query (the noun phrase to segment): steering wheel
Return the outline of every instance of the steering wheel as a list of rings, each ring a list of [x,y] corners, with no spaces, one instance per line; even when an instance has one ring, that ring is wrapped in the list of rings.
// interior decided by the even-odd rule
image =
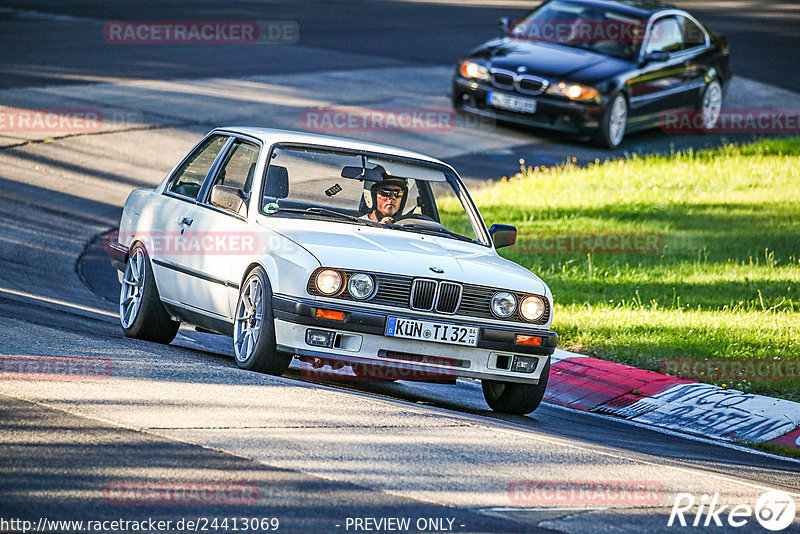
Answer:
[[[419,214],[407,214],[395,220],[394,223],[401,226],[408,224],[414,224],[421,227],[440,228],[443,226],[427,215]]]

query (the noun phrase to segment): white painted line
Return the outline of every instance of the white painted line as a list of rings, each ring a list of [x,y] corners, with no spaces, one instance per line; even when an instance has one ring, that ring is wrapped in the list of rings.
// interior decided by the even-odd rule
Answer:
[[[61,300],[12,289],[0,287],[0,293],[4,293],[16,296],[39,301],[60,306],[68,307],[74,309],[117,319],[119,317],[118,314],[92,307],[76,304]]]

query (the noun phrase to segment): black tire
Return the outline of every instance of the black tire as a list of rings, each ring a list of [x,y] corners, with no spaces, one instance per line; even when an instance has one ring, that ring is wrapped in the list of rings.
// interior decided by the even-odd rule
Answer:
[[[234,327],[234,350],[237,365],[243,369],[279,376],[287,370],[293,358],[291,354],[277,351],[272,306],[272,292],[270,284],[265,272],[262,267],[255,267],[248,274],[241,288],[237,303]],[[257,320],[258,303],[255,296],[250,296],[254,286],[258,286],[260,293],[260,302],[261,320]],[[254,313],[248,316],[249,308],[254,309]]]
[[[616,135],[612,130],[614,123],[612,116],[614,112],[615,105],[620,106],[624,105],[625,122],[627,122],[628,108],[628,103],[623,93],[619,92],[612,96],[604,111],[600,124],[600,128],[596,136],[596,141],[602,146],[612,149],[616,149],[621,143],[627,129],[626,124],[622,126],[622,131],[621,135]]]
[[[147,251],[141,243],[136,243],[129,252],[120,293],[120,320],[124,333],[128,337],[165,344],[169,344],[175,337],[181,322],[173,320],[161,302]],[[131,308],[133,302],[138,296],[139,300],[138,307]],[[138,272],[143,280],[132,278],[134,272]]]
[[[536,385],[488,380],[482,380],[482,388],[485,400],[492,410],[497,412],[518,415],[530,414],[537,409],[543,399],[549,377],[550,365],[549,358],[541,374],[540,382]]]

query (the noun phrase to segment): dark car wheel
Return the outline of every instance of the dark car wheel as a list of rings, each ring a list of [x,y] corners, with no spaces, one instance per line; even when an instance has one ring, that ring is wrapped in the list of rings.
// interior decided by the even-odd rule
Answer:
[[[287,370],[292,360],[292,355],[277,351],[272,308],[272,293],[270,284],[262,267],[256,267],[248,275],[240,290],[234,325],[234,347],[236,362],[240,368],[275,375],[281,375]]]
[[[482,387],[484,396],[487,403],[493,411],[510,414],[519,415],[530,414],[538,408],[543,398],[549,377],[550,363],[549,358],[541,374],[540,382],[536,385],[487,380],[482,380]]]
[[[174,321],[164,307],[160,299],[147,252],[142,244],[138,243],[131,249],[123,276],[122,285],[120,292],[120,319],[125,335],[133,338],[166,344],[170,343],[175,337],[180,326],[180,321]]]
[[[614,149],[619,146],[625,134],[627,124],[628,110],[628,105],[625,96],[621,93],[617,93],[610,101],[605,110],[600,125],[600,130],[597,138],[599,143],[608,148]]]
[[[698,110],[702,113],[703,121],[703,126],[706,131],[711,130],[716,126],[719,119],[723,103],[723,91],[721,83],[717,79],[713,79],[704,89],[701,93],[698,104]]]

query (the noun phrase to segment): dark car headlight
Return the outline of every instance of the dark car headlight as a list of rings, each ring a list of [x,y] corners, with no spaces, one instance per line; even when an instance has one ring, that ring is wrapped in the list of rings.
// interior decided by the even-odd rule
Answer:
[[[489,80],[490,76],[488,68],[478,63],[470,61],[462,61],[459,67],[459,72],[463,77],[484,80]]]
[[[564,82],[563,81],[556,84],[550,85],[547,89],[547,94],[555,95],[565,97],[571,100],[586,101],[596,99],[598,92],[595,88],[587,86],[581,84]]]

